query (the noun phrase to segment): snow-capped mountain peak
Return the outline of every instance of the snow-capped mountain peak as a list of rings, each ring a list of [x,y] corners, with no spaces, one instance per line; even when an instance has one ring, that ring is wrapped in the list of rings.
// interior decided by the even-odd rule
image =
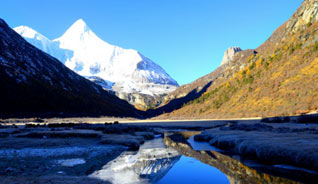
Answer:
[[[96,35],[82,19],[79,19],[69,27],[69,29],[60,37],[51,41],[44,37],[41,44],[37,43],[34,37],[31,39],[23,34],[24,33],[17,28],[15,29],[20,35],[25,37],[27,41],[44,51],[57,58],[68,67],[79,74],[86,77],[96,77],[114,83],[112,89],[118,93],[138,93],[150,95],[157,95],[170,92],[174,90],[178,87],[178,83],[173,79],[158,65],[135,50],[131,49],[126,49],[112,45],[104,41]]]
[[[91,30],[88,26],[84,21],[83,19],[79,19],[71,25],[63,35],[59,38],[54,40],[54,41],[62,39],[70,39],[72,38],[79,39],[83,38],[83,36],[91,35],[92,36],[97,37]]]
[[[82,19],[78,19],[77,21],[72,24],[70,28],[65,32],[67,33],[69,31],[73,31],[71,30],[77,31],[86,32],[90,31],[90,29],[87,25],[85,21]]]

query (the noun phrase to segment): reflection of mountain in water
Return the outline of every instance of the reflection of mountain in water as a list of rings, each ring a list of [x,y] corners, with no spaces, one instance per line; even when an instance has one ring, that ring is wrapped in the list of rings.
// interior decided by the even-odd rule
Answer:
[[[152,183],[157,181],[161,179],[172,167],[180,158],[180,154],[176,151],[170,148],[166,148],[162,140],[163,139],[154,139],[156,140],[149,141],[142,145],[137,153],[135,152],[126,152],[122,154],[114,160],[110,162],[106,165],[100,170],[94,172],[91,176],[102,180],[109,181],[115,184],[134,183]]]

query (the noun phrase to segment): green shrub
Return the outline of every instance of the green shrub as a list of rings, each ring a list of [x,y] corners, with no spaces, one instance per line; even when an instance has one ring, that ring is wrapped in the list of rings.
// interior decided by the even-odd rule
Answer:
[[[313,17],[311,17],[309,22],[307,23],[307,27],[310,27],[312,25],[312,21]]]
[[[289,54],[292,54],[295,50],[294,46],[291,45],[289,48]]]
[[[251,75],[247,76],[249,77],[243,79],[243,84],[252,84],[254,81],[254,77]]]
[[[317,51],[318,49],[318,42],[316,41],[313,47],[313,51]]]

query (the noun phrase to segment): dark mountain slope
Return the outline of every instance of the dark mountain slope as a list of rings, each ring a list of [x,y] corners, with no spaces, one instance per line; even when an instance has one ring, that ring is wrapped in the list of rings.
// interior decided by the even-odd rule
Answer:
[[[78,75],[64,66],[61,62],[36,48],[28,43],[5,23],[1,18],[0,20],[0,112],[0,117],[35,116],[82,116],[86,115],[91,116],[97,116],[101,115],[110,116],[136,116],[137,111],[125,101],[121,100],[114,95],[107,92],[97,85]]]

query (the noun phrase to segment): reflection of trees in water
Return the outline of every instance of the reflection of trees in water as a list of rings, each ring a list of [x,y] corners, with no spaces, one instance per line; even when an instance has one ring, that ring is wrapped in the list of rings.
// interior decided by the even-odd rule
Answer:
[[[243,164],[239,161],[232,158],[226,155],[224,155],[215,151],[195,151],[187,141],[188,136],[189,138],[189,132],[187,135],[177,134],[170,135],[165,137],[164,140],[165,144],[169,147],[175,149],[180,153],[186,156],[192,157],[197,159],[204,163],[212,166],[218,169],[225,174],[226,174],[230,182],[234,184],[245,183],[299,183],[294,181],[287,179],[260,172]]]

